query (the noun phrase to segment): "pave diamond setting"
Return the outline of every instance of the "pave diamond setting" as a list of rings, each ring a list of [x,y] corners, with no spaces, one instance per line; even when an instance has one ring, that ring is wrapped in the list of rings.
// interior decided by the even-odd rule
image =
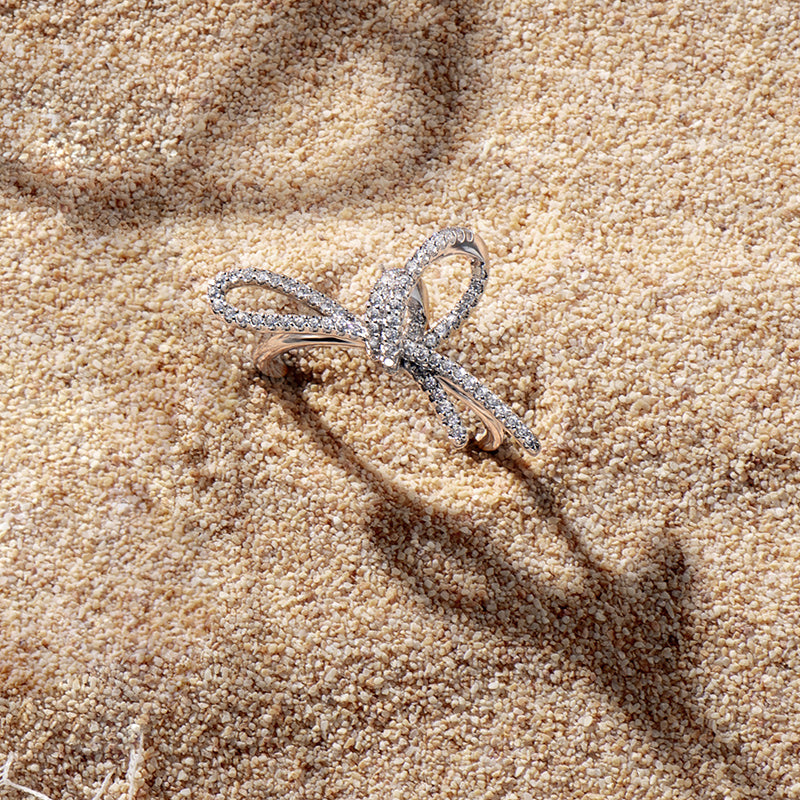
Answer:
[[[505,432],[531,453],[540,450],[539,441],[516,413],[460,365],[436,351],[438,345],[462,325],[482,296],[488,277],[485,246],[480,238],[467,229],[452,226],[429,237],[412,255],[403,268],[384,270],[370,294],[364,317],[359,317],[332,299],[298,280],[262,269],[247,268],[220,273],[209,287],[208,298],[213,312],[237,327],[266,333],[267,362],[295,347],[318,345],[358,346],[366,348],[368,354],[390,372],[402,371],[411,376],[427,395],[453,443],[462,448],[468,441],[467,431],[453,400],[462,401],[479,417],[486,427],[486,433],[478,444],[486,449],[496,449]],[[466,256],[470,260],[472,272],[467,289],[451,311],[430,328],[427,314],[427,294],[421,277],[426,268],[440,259],[454,255]],[[266,287],[299,301],[317,314],[282,314],[265,311],[248,312],[230,305],[225,297],[230,290],[245,286]]]
[[[360,338],[366,336],[366,326],[362,320],[332,299],[297,280],[268,271],[250,268],[220,273],[210,286],[208,296],[213,311],[228,322],[242,328],[257,331],[303,331],[327,333]],[[263,286],[298,300],[318,312],[320,316],[260,312],[252,313],[237,309],[226,302],[226,294],[233,289],[251,285]]]

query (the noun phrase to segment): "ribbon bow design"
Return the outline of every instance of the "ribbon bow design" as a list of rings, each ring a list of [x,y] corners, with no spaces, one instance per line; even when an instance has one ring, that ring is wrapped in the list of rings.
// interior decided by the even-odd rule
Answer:
[[[530,452],[538,452],[540,443],[517,414],[457,363],[438,352],[436,347],[461,326],[479,300],[488,279],[486,246],[480,236],[462,228],[448,228],[431,236],[414,253],[403,268],[384,270],[370,294],[365,316],[357,316],[332,299],[297,280],[266,270],[249,268],[221,273],[211,284],[208,293],[213,312],[241,328],[267,333],[254,351],[255,363],[261,371],[273,375],[279,374],[274,361],[280,355],[296,348],[314,346],[346,346],[366,349],[370,356],[391,372],[404,371],[425,391],[455,446],[464,447],[468,441],[467,430],[451,398],[461,401],[478,416],[486,430],[476,443],[484,450],[497,450],[507,432]],[[433,263],[452,254],[470,258],[472,270],[470,282],[462,297],[448,314],[431,327],[427,292],[421,274]],[[310,315],[280,314],[239,310],[226,302],[226,293],[237,286],[264,286],[297,300],[318,313]]]

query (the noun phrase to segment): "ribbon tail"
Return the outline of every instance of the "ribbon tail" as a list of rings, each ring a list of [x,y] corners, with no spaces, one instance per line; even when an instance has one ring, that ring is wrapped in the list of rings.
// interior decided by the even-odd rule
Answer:
[[[403,367],[426,393],[437,415],[447,429],[449,438],[459,447],[466,446],[469,436],[456,408],[435,375],[424,371],[417,365],[404,359]]]
[[[465,402],[470,409],[479,416],[485,427],[485,434],[476,442],[480,448],[486,450],[496,450],[503,441],[503,429],[527,450],[534,453],[539,451],[540,444],[538,439],[515,412],[495,394],[488,389],[459,365],[443,356],[437,354],[441,371],[438,377],[447,392]]]

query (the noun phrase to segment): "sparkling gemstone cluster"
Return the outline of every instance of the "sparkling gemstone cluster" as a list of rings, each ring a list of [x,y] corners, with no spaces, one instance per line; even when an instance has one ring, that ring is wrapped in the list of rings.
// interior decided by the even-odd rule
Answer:
[[[408,272],[402,269],[384,270],[372,291],[368,300],[365,318],[368,330],[367,345],[369,353],[391,371],[397,370],[402,349],[402,341],[405,336],[406,312],[413,281]]]

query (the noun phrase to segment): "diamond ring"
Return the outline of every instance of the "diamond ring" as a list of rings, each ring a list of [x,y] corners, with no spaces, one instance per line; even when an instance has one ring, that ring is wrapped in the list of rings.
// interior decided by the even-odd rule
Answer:
[[[462,447],[468,443],[467,430],[452,400],[459,401],[478,417],[486,429],[476,444],[483,450],[496,450],[507,433],[531,453],[540,450],[539,441],[515,412],[460,365],[437,351],[438,346],[462,325],[482,295],[488,278],[486,246],[481,237],[466,229],[451,227],[432,235],[417,249],[403,268],[384,270],[370,294],[365,315],[357,316],[336,301],[297,280],[267,270],[250,268],[219,273],[207,292],[214,312],[238,327],[265,333],[253,352],[257,368],[273,377],[281,374],[275,359],[292,349],[314,346],[339,346],[365,348],[370,356],[388,371],[408,373],[425,392],[455,445]],[[421,275],[432,264],[444,258],[457,255],[469,258],[473,274],[463,295],[450,312],[434,325],[430,325],[428,295]],[[241,286],[263,286],[299,301],[317,314],[300,315],[241,311],[225,301],[227,292]]]

